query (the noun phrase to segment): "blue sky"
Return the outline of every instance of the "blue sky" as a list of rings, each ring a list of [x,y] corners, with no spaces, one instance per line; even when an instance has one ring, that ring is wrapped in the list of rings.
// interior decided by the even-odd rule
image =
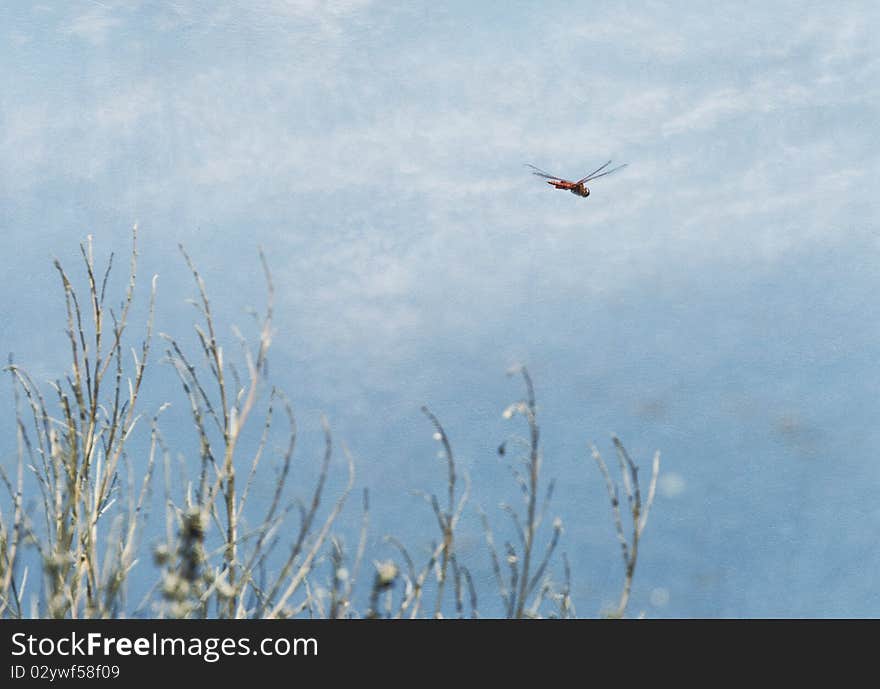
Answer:
[[[361,481],[374,491],[379,529],[406,517],[428,529],[431,516],[407,490],[442,485],[443,473],[418,406],[427,402],[445,422],[487,510],[516,496],[492,450],[510,429],[499,415],[521,392],[504,370],[523,361],[534,375],[546,431],[546,471],[562,479],[556,507],[566,523],[566,551],[584,573],[576,602],[580,614],[593,614],[615,596],[620,564],[599,475],[587,461],[586,444],[618,432],[644,465],[655,448],[662,450],[664,477],[646,538],[633,606],[652,616],[880,616],[880,600],[869,579],[877,565],[878,410],[877,195],[878,50],[872,32],[880,17],[876,3],[743,2],[725,6],[669,2],[496,3],[254,2],[90,2],[9,4],[0,10],[0,223],[6,242],[0,344],[39,376],[54,377],[64,362],[60,328],[47,328],[43,313],[61,313],[50,257],[74,261],[78,242],[93,233],[99,250],[125,252],[132,223],[139,222],[144,274],[159,273],[159,329],[177,334],[189,329],[191,286],[175,246],[182,241],[201,268],[225,322],[248,323],[243,310],[262,301],[257,245],[266,249],[279,291],[272,375],[290,392],[304,426],[316,430],[323,411],[362,464]],[[594,183],[588,200],[555,191],[529,173],[524,162],[576,179],[611,157],[628,168]]]

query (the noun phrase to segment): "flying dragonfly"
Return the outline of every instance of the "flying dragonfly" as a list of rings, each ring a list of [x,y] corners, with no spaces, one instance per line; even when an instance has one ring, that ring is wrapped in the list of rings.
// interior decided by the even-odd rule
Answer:
[[[549,184],[553,185],[556,189],[567,190],[574,194],[582,197],[586,197],[590,195],[590,189],[586,187],[586,183],[599,178],[613,173],[627,166],[627,163],[603,172],[613,161],[609,160],[596,170],[583,178],[575,182],[566,180],[554,175],[549,174],[530,164],[525,164],[533,170],[533,174],[547,179]]]

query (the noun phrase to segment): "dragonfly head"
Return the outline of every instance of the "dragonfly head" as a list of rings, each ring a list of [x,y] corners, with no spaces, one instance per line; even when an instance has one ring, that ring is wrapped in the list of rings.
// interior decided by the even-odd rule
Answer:
[[[576,195],[586,198],[590,195],[590,190],[583,185],[579,185],[571,189],[571,192]]]

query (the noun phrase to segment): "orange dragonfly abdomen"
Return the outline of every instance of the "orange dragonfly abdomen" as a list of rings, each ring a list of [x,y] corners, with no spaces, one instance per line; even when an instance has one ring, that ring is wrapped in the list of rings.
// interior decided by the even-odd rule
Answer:
[[[586,182],[605,176],[623,168],[626,164],[621,165],[608,171],[602,172],[612,161],[609,160],[592,173],[575,182],[563,179],[557,176],[551,175],[530,164],[525,164],[533,169],[533,174],[547,179],[549,184],[560,190],[567,190],[574,194],[585,198],[591,194],[589,188],[585,186]]]

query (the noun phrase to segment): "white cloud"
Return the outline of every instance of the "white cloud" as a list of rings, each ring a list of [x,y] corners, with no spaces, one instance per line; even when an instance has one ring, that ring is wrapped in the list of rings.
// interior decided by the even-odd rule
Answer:
[[[631,51],[631,55],[640,55],[664,59],[679,58],[684,55],[688,47],[687,39],[681,28],[674,25],[666,25],[647,14],[639,14],[627,8],[610,15],[591,19],[585,22],[565,27],[564,32],[565,40],[579,39],[591,43],[591,50],[604,50],[615,48]]]
[[[684,112],[673,117],[663,125],[663,134],[668,135],[693,132],[713,128],[726,119],[743,114],[754,114],[761,115],[800,106],[821,103],[825,98],[815,81],[804,83],[790,83],[790,75],[783,73],[767,75],[743,88],[725,87],[706,94],[700,94],[696,100],[684,108]]]
[[[112,30],[116,29],[122,25],[122,21],[118,16],[114,16],[114,8],[93,0],[89,9],[75,16],[61,28],[61,33],[73,36],[96,46],[104,44]]]
[[[369,53],[362,37],[387,17],[361,3],[261,3],[245,6],[167,5],[155,27],[188,38],[188,59],[151,69],[136,53],[125,54],[119,74],[130,68],[140,76],[133,81],[86,73],[82,84],[58,85],[57,106],[48,106],[39,92],[5,111],[8,126],[2,138],[3,178],[23,194],[49,179],[63,184],[86,180],[127,223],[132,208],[209,213],[234,227],[256,214],[261,222],[293,226],[278,242],[280,252],[295,245],[300,257],[286,260],[279,279],[298,302],[313,300],[316,336],[392,351],[406,332],[428,338],[439,329],[494,312],[513,312],[534,287],[520,278],[541,266],[545,294],[583,295],[624,286],[675,256],[710,262],[717,254],[779,256],[806,235],[821,236],[826,217],[841,208],[865,174],[863,163],[845,160],[824,132],[807,148],[801,139],[816,132],[793,119],[793,142],[771,142],[742,170],[728,169],[724,153],[711,150],[741,136],[734,127],[745,122],[754,130],[784,120],[793,110],[824,107],[847,95],[845,73],[831,92],[818,81],[826,75],[775,63],[740,74],[730,70],[703,80],[661,70],[593,68],[588,57],[608,58],[594,44],[615,45],[693,67],[689,61],[731,60],[728,38],[720,38],[716,55],[706,34],[710,18],[681,24],[638,13],[564,28],[584,40],[549,49],[544,45],[563,30],[554,18],[534,27],[535,46],[484,45],[478,50],[441,50],[435,45]],[[610,157],[631,165],[617,176],[597,181],[588,201],[554,191],[527,173],[526,161],[575,178]],[[94,43],[127,41],[134,16],[97,8],[73,21]],[[248,59],[226,59],[226,37],[256,36]],[[833,135],[857,142],[862,135],[841,119]],[[585,62],[582,70],[555,68],[572,51]],[[830,46],[839,46],[857,29],[843,21]],[[807,211],[818,193],[835,192],[820,212]],[[821,40],[813,29],[804,29],[798,46]],[[828,173],[800,176],[797,170],[829,168]],[[457,309],[454,300],[469,297],[468,310]]]
[[[33,39],[32,35],[23,31],[10,31],[7,35],[8,39],[13,46],[20,47],[30,44]]]

